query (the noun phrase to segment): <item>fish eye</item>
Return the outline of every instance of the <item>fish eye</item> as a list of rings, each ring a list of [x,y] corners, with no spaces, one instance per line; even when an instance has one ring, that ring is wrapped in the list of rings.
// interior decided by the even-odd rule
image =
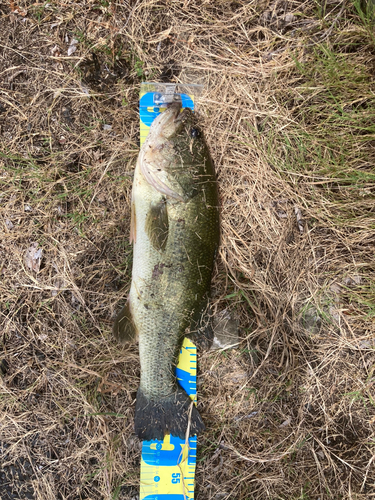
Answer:
[[[200,136],[200,132],[199,129],[193,127],[193,128],[190,129],[190,134],[192,138],[196,138]]]

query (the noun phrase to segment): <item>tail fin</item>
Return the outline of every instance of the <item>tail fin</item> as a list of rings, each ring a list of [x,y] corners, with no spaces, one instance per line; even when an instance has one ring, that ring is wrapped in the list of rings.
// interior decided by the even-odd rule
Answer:
[[[166,398],[161,398],[156,400],[147,398],[141,388],[138,389],[135,416],[135,431],[139,438],[143,440],[150,440],[154,439],[163,440],[165,435],[169,433],[184,440],[190,422],[190,436],[198,433],[204,431],[205,427],[199,413],[194,404],[187,394],[182,388],[178,387],[174,394]]]

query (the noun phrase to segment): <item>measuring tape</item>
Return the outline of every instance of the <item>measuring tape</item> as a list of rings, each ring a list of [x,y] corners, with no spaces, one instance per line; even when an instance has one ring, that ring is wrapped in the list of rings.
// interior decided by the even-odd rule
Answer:
[[[139,500],[194,500],[194,493],[197,439],[195,435],[186,441],[174,436],[166,435],[164,440],[143,441],[142,448],[140,476],[140,495]],[[150,126],[157,115],[165,109],[166,105],[176,99],[176,84],[142,84],[140,96],[140,141],[141,147],[148,134]],[[196,347],[189,339],[185,339],[182,346],[176,371],[176,376],[179,383],[196,404],[196,362],[197,358]],[[181,100],[182,108],[187,107],[194,110],[194,97],[186,94],[178,94]]]
[[[168,104],[177,100],[181,102],[182,108],[188,107],[194,111],[194,97],[183,93],[179,94],[175,94],[176,88],[176,84],[141,84],[140,103],[139,102],[140,111],[140,145],[142,146],[148,134],[151,125],[154,119],[165,109]]]
[[[195,473],[197,440],[196,436],[191,437],[186,441],[174,436],[166,435],[163,441],[159,440],[144,441],[142,447],[140,482],[140,500],[194,500],[194,479]],[[180,352],[179,360],[176,370],[177,379],[179,383],[192,399],[196,402],[196,347],[189,339],[185,339]]]

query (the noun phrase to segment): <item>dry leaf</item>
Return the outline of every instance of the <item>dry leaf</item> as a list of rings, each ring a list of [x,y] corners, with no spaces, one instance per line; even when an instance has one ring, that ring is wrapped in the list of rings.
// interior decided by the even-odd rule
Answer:
[[[356,285],[360,285],[362,281],[362,280],[361,276],[357,275],[352,275],[354,276],[350,276],[343,279],[345,285],[353,286]]]
[[[14,224],[8,219],[6,219],[5,221],[6,227],[9,229],[7,230],[12,230],[14,228]]]
[[[290,418],[289,416],[283,423],[279,425],[280,428],[284,427],[289,426],[292,420],[291,416]]]
[[[72,55],[77,49],[78,40],[74,38],[73,37],[68,48],[67,55],[68,53],[68,56]]]
[[[52,55],[55,56],[60,56],[61,54],[60,47],[59,49],[58,45],[55,45],[51,50]]]
[[[27,11],[23,10],[19,7],[18,6],[13,0],[10,0],[10,8],[12,12],[20,15],[23,17],[25,17],[27,15]]]
[[[25,254],[25,263],[28,268],[33,271],[37,273],[39,272],[42,258],[42,248],[38,248],[38,244],[39,243],[35,242],[31,244],[31,245],[27,250]]]
[[[330,286],[330,290],[334,293],[336,294],[340,294],[342,292],[342,288],[336,283],[332,283]]]
[[[90,93],[89,88],[85,86],[81,83],[81,88],[84,94],[88,95],[89,97],[90,95]]]
[[[59,291],[65,287],[65,283],[63,279],[59,278],[56,278],[56,280],[54,282],[55,289],[51,290],[51,295],[54,297],[58,295]]]

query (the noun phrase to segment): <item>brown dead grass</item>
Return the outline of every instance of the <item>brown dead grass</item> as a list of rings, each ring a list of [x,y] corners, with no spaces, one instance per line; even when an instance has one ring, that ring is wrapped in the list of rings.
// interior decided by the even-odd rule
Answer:
[[[202,353],[199,368],[199,406],[208,430],[198,441],[197,499],[372,499],[375,483],[373,462],[375,409],[374,396],[374,219],[373,136],[368,130],[360,135],[348,117],[334,124],[329,95],[348,95],[345,110],[361,106],[361,120],[373,120],[374,35],[351,2],[327,1],[322,5],[302,1],[248,2],[140,1],[119,3],[94,0],[74,3],[53,2],[46,4],[23,2],[0,7],[1,238],[0,242],[1,392],[0,438],[2,469],[0,481],[0,498],[70,499],[136,499],[139,485],[140,444],[133,434],[133,412],[139,372],[137,347],[120,348],[109,335],[113,318],[125,299],[130,282],[129,201],[133,169],[138,150],[138,92],[141,79],[205,84],[198,109],[216,167],[221,197],[222,242],[213,285],[213,304],[217,315],[225,309],[240,322],[241,346],[233,351]],[[322,45],[368,75],[352,87],[360,105],[335,83],[334,74],[318,65],[328,59],[316,52]],[[25,252],[35,241],[43,251],[39,273],[27,268]],[[330,162],[342,145],[347,144],[346,163],[333,170]],[[72,38],[78,39],[77,50],[68,57],[67,51]],[[369,174],[354,182],[352,172]]]

